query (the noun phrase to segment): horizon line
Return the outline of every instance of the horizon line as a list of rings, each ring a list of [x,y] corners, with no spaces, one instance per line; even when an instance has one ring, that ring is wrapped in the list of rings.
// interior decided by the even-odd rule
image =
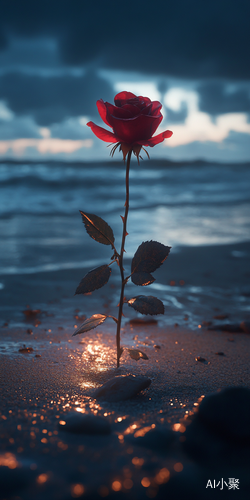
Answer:
[[[105,159],[103,160],[81,160],[49,158],[44,159],[40,158],[35,159],[21,158],[23,159],[4,158],[0,158],[0,164],[19,164],[28,163],[32,164],[41,163],[51,163],[58,164],[58,163],[67,165],[71,164],[78,165],[97,164],[102,163],[114,165],[123,163],[122,159],[120,160]],[[209,160],[200,158],[196,158],[184,160],[177,160],[162,158],[154,158],[149,160],[151,164],[152,162],[160,164],[164,163],[170,165],[210,164],[214,164],[223,166],[228,165],[234,166],[235,165],[241,165],[243,166],[250,165],[250,159],[247,161],[231,161]],[[147,160],[142,160],[145,166],[149,164]]]

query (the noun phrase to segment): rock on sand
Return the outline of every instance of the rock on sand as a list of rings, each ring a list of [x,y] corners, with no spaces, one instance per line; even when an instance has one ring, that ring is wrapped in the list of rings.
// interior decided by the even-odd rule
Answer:
[[[127,400],[133,397],[143,390],[147,388],[151,384],[151,380],[144,376],[125,375],[113,378],[96,390],[92,396],[96,399],[101,399],[108,402],[117,402]]]

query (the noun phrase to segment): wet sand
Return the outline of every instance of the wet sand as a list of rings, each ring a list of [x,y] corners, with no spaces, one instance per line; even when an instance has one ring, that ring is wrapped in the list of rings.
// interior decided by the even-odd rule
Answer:
[[[250,335],[245,332],[208,331],[208,323],[250,321],[249,297],[249,267],[250,243],[236,245],[184,248],[170,256],[168,265],[158,271],[158,283],[169,283],[173,280],[172,291],[181,280],[185,282],[181,290],[183,302],[191,287],[202,287],[201,304],[194,303],[190,318],[177,309],[171,321],[172,308],[168,307],[166,321],[160,320],[154,324],[130,324],[135,315],[130,308],[123,323],[122,345],[129,348],[134,347],[146,353],[149,359],[133,361],[126,350],[121,359],[121,366],[117,371],[115,361],[115,327],[112,319],[84,336],[71,337],[75,327],[81,323],[80,315],[106,311],[111,314],[115,288],[103,289],[90,297],[71,297],[84,272],[77,270],[22,276],[2,276],[0,280],[6,286],[1,292],[2,299],[1,356],[0,374],[1,384],[0,432],[1,436],[0,469],[3,497],[18,500],[88,498],[176,498],[182,495],[192,498],[218,498],[228,491],[206,488],[207,481],[230,477],[239,478],[242,488],[234,495],[245,500],[249,492],[245,459],[241,448],[236,462],[214,451],[214,458],[204,462],[188,452],[183,446],[187,424],[204,397],[229,387],[250,387],[250,371],[249,367]],[[93,399],[93,390],[114,376],[127,374],[145,375],[151,379],[150,387],[131,400],[118,403],[101,403]],[[63,431],[58,425],[71,410],[102,416],[110,422],[112,433],[107,436],[74,435]],[[135,444],[132,438],[137,430],[155,427],[174,431],[174,440],[167,446],[143,447]],[[205,435],[203,446],[209,458],[211,452],[209,435]],[[23,313],[27,306],[40,312],[28,315]],[[235,450],[229,446],[228,456],[235,456]],[[235,304],[235,289],[241,299]],[[225,321],[213,317],[226,315]],[[98,300],[103,310],[96,310]]]

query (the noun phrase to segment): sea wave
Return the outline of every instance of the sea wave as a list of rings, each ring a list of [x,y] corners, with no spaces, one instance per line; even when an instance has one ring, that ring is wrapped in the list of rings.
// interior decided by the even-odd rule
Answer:
[[[122,228],[120,216],[124,211],[125,189],[125,168],[123,163],[103,165],[99,163],[85,165],[73,164],[55,164],[47,163],[0,164],[0,269],[2,273],[24,273],[80,267],[92,260],[97,266],[101,255],[107,251],[100,245],[93,242],[86,233],[81,221],[80,210],[99,215],[111,225],[117,238],[119,247]],[[188,164],[184,166],[152,161],[132,165],[130,176],[130,209],[128,223],[129,237],[126,241],[127,256],[132,256],[140,242],[153,239],[176,248],[180,245],[200,245],[243,242],[250,240],[250,170],[249,165]]]

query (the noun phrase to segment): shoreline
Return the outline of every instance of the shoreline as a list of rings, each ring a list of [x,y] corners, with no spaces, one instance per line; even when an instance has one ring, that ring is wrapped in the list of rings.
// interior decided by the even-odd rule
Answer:
[[[235,287],[248,287],[250,282],[250,241],[218,245],[180,246],[170,253],[168,258],[161,268],[154,273],[157,282],[168,284],[173,280],[177,286],[182,279],[186,285],[195,286],[209,286],[227,289],[231,286]],[[78,269],[80,268],[24,274],[0,274],[0,283],[4,284],[0,292],[1,303],[4,307],[13,303],[13,308],[20,306],[24,307],[26,303],[46,303],[51,300],[55,300],[64,295],[73,296],[78,283],[84,274],[88,272],[88,268]],[[106,289],[102,288],[104,295]],[[128,265],[125,258],[125,265]]]

